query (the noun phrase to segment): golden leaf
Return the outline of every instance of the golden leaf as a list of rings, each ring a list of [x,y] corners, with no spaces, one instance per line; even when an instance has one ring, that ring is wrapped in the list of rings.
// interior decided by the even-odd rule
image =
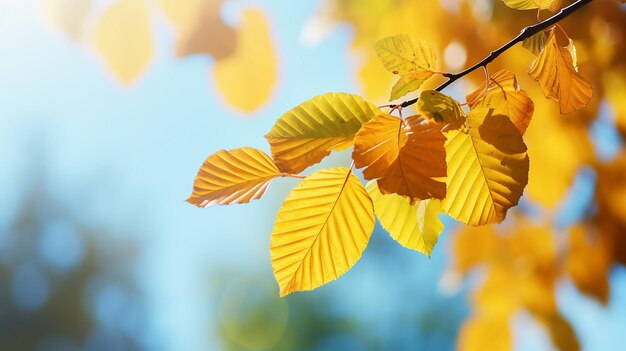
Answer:
[[[436,54],[434,49],[430,43],[424,40],[420,40],[410,35],[401,34],[399,35],[384,38],[373,43],[373,46],[379,58],[387,70],[395,74],[403,75],[416,72],[426,74],[430,73],[432,75],[436,65]]]
[[[220,10],[223,4],[223,0],[187,0],[182,7],[179,0],[160,0],[160,3],[166,15],[173,23],[177,32],[176,54],[180,57],[196,54],[209,54],[219,60],[229,56],[235,52],[237,39],[235,30],[225,24],[222,20]]]
[[[507,210],[517,204],[528,181],[529,160],[527,154],[527,149],[518,130],[506,116],[493,114],[491,110],[482,108],[470,111],[467,120],[467,131],[452,131],[447,134],[446,148],[448,169],[447,196],[441,204],[444,211],[459,221],[475,226],[491,223],[499,223],[505,218]]]
[[[405,132],[408,138],[400,150],[397,158],[384,175],[378,179],[378,187],[383,194],[397,194],[406,196],[415,201],[433,198],[443,199],[446,194],[445,178],[446,174],[445,138],[438,125],[429,121],[422,116],[410,116],[405,121],[406,125]]]
[[[354,138],[354,149],[352,155],[356,167],[361,168],[366,167],[363,171],[364,178],[369,180],[379,178],[385,175],[393,164],[398,158],[402,147],[406,144],[408,137],[404,121],[397,117],[386,114],[382,114],[374,117],[363,125]]]
[[[543,10],[548,9],[553,12],[558,11],[561,5],[561,0],[502,0],[506,5],[514,9],[521,10],[541,9]]]
[[[207,158],[199,170],[195,180],[192,194],[186,201],[198,207],[209,207],[216,204],[222,205],[246,203],[259,198],[264,194],[273,178],[283,175],[278,169],[270,157],[261,151],[250,147],[245,147],[231,150],[221,150]]]
[[[262,11],[254,9],[246,9],[242,15],[242,21],[237,33],[237,48],[233,54],[217,62],[215,66],[214,75],[218,91],[227,103],[241,111],[249,113],[255,111],[268,101],[276,85],[278,70],[277,60],[268,22]]]
[[[272,234],[270,251],[273,270],[280,288],[280,295],[285,296],[293,292],[314,289],[336,279],[350,269],[361,256],[367,245],[375,224],[373,204],[360,180],[347,168],[332,168],[318,171],[305,178],[288,196],[278,213]]]
[[[152,39],[148,8],[144,0],[119,0],[106,10],[95,27],[93,39],[96,51],[102,56],[110,70],[118,77],[123,84],[130,84],[138,78],[144,71],[151,59],[154,51]]]
[[[458,102],[450,97],[435,90],[427,90],[422,92],[417,103],[417,108],[420,113],[436,122],[449,124],[464,119],[464,113]]]
[[[578,110],[588,104],[591,99],[593,92],[591,86],[578,72],[574,65],[572,56],[569,49],[558,46],[554,30],[548,40],[547,44],[542,52],[532,65],[528,73],[532,77],[539,82],[545,96],[559,101],[560,113],[570,113]]]
[[[415,250],[429,256],[437,242],[438,238],[444,227],[439,219],[438,214],[440,210],[440,202],[437,200],[428,200],[412,202],[406,197],[395,194],[382,194],[379,189],[376,181],[372,181],[367,184],[366,189],[373,201],[375,213],[379,219],[381,224],[398,243],[407,248]]]
[[[471,109],[480,108],[492,108],[494,115],[504,115],[510,118],[510,119],[523,136],[531,120],[534,110],[534,103],[524,91],[519,90],[519,85],[515,76],[509,71],[504,70],[496,73],[492,76],[486,88],[484,84],[467,96],[467,102]]]
[[[401,76],[397,81],[392,88],[391,92],[390,101],[400,98],[407,94],[420,88],[420,86],[433,74],[426,74],[419,72],[413,72]]]
[[[298,173],[310,166],[319,162],[333,150],[342,150],[351,146],[355,135],[364,123],[376,115],[382,113],[378,108],[356,95],[344,93],[328,93],[313,98],[293,108],[278,119],[266,137],[270,145],[273,157],[279,168],[285,172]]]
[[[465,322],[461,328],[458,343],[458,351],[482,351],[486,350],[493,351],[510,351],[512,344],[512,333],[510,329],[508,320],[499,316],[494,317],[486,316],[474,316]]]

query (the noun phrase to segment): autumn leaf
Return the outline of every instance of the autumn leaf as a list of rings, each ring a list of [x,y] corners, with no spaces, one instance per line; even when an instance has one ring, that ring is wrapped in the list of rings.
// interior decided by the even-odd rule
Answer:
[[[467,117],[467,130],[451,131],[446,134],[447,139],[446,147],[448,169],[447,196],[442,203],[443,210],[457,220],[475,226],[500,222],[505,218],[507,210],[517,204],[528,181],[529,162],[526,147],[518,130],[506,116],[493,114],[492,110],[483,108],[471,110]]]
[[[378,179],[378,187],[383,194],[397,194],[406,196],[415,201],[433,198],[442,199],[446,194],[445,180],[446,176],[445,138],[440,130],[440,126],[428,120],[422,116],[412,116],[405,119],[406,126],[404,131],[408,137],[405,144],[401,148],[397,158],[389,168],[385,175]]]
[[[367,184],[366,189],[370,196],[373,202],[375,212],[382,226],[388,231],[392,238],[405,247],[414,250],[419,251],[429,257],[444,227],[438,217],[440,209],[440,202],[437,200],[428,200],[411,202],[409,198],[395,194],[382,194],[379,189],[376,181],[372,181]]]
[[[398,99],[408,93],[416,90],[429,78],[435,74],[436,58],[435,51],[431,44],[424,40],[420,40],[406,34],[402,34],[381,39],[373,44],[376,53],[386,69],[394,74],[401,76],[392,89],[390,100]]]
[[[273,158],[280,169],[285,172],[298,173],[310,166],[319,162],[333,150],[342,150],[352,146],[354,137],[364,123],[376,115],[382,113],[378,108],[356,95],[344,93],[328,93],[313,98],[295,107],[279,118],[270,131],[265,137],[269,142]]]
[[[591,86],[577,71],[570,49],[558,46],[554,30],[549,38],[543,51],[535,61],[528,72],[531,77],[538,81],[545,96],[559,101],[560,112],[564,114],[574,112],[587,105],[592,97],[592,90]]]
[[[128,85],[135,81],[144,71],[151,59],[154,51],[152,39],[148,8],[144,0],[119,0],[106,10],[95,27],[93,40],[96,50],[103,58],[109,68],[120,80],[124,84]]]
[[[465,322],[461,328],[458,343],[458,350],[463,351],[482,351],[486,350],[495,351],[507,351],[511,350],[513,336],[507,319],[500,316],[475,316]]]
[[[531,120],[534,110],[534,103],[525,92],[520,90],[516,77],[509,71],[503,70],[496,73],[490,77],[489,84],[484,84],[471,93],[466,98],[471,109],[480,108],[492,108],[494,115],[504,115],[510,118],[510,119],[523,136]]]
[[[561,0],[502,0],[506,5],[514,9],[521,10],[525,10],[540,9],[544,10],[548,9],[553,12],[558,11],[561,5]]]
[[[260,150],[248,147],[229,150],[222,150],[208,157],[200,168],[195,180],[192,194],[186,201],[198,207],[209,207],[216,204],[222,205],[246,203],[259,198],[264,194],[273,178],[283,175],[278,169],[270,157]]]
[[[458,102],[450,97],[435,90],[427,90],[422,92],[417,103],[417,108],[420,113],[434,121],[448,124],[464,119],[464,113]]]
[[[544,31],[539,31],[539,32],[527,38],[522,41],[522,46],[531,52],[536,56],[539,56],[543,50],[548,40],[548,38]]]
[[[241,24],[237,31],[237,47],[232,55],[217,61],[214,71],[214,76],[218,91],[228,104],[244,112],[248,113],[256,110],[268,101],[276,85],[278,72],[278,67],[276,51],[271,35],[269,24],[262,11],[254,9],[247,9],[242,13]]]
[[[360,180],[347,168],[330,168],[316,172],[306,177],[288,196],[278,213],[272,233],[270,253],[274,274],[280,287],[280,295],[285,296],[293,292],[314,289],[336,279],[350,269],[361,256],[367,245],[375,224],[373,204]]]

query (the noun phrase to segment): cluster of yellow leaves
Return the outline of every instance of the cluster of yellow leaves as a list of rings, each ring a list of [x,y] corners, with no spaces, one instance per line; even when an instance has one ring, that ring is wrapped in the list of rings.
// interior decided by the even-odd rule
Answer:
[[[155,48],[153,33],[152,9],[160,9],[173,26],[176,33],[175,56],[182,57],[199,54],[209,55],[217,61],[213,74],[218,90],[225,102],[243,112],[253,112],[268,101],[277,82],[278,69],[276,53],[268,21],[261,10],[249,8],[242,11],[239,28],[232,28],[222,21],[220,13],[223,0],[191,0],[183,2],[174,0],[158,0],[159,7],[149,6],[148,0],[115,0],[101,11],[89,0],[43,0],[44,10],[51,23],[66,33],[72,39],[78,41],[86,39],[103,61],[105,65],[123,85],[131,85],[142,76],[153,59]]]
[[[202,207],[218,204],[244,203],[261,197],[272,179],[281,176],[294,176],[335,151],[353,146],[353,166],[363,169],[363,177],[371,181],[365,188],[351,168],[324,169],[309,175],[290,193],[277,215],[271,239],[271,259],[281,296],[297,291],[314,289],[335,279],[350,269],[361,256],[373,231],[375,214],[394,239],[404,246],[429,256],[443,228],[438,218],[439,211],[472,226],[503,222],[509,209],[517,204],[528,181],[529,160],[522,136],[528,126],[535,106],[525,92],[520,90],[516,77],[509,71],[500,71],[467,96],[468,114],[459,102],[436,90],[422,90],[417,106],[419,114],[403,118],[382,111],[359,96],[345,93],[329,93],[315,97],[295,107],[280,117],[266,136],[272,154],[271,158],[260,150],[245,148],[219,152],[206,159],[197,176],[189,203]],[[392,97],[399,91],[413,91],[434,74],[436,57],[431,44],[407,35],[398,35],[375,42],[374,47],[384,67],[393,73],[401,75],[402,88],[392,87]],[[552,47],[548,45],[540,53],[538,61],[548,68],[563,63],[543,58]]]

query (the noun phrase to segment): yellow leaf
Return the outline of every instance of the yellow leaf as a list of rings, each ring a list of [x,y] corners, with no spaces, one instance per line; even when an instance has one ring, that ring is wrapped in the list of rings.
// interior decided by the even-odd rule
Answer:
[[[293,292],[314,289],[336,279],[350,269],[361,256],[367,245],[375,224],[373,204],[360,180],[347,168],[331,168],[316,172],[305,178],[288,196],[278,213],[272,234],[270,251],[273,270],[280,287],[280,295],[285,296]]]
[[[429,118],[437,122],[446,124],[455,122],[464,118],[464,113],[459,104],[459,103],[450,97],[435,90],[427,90],[422,92],[417,103],[417,108],[420,113]]]
[[[237,36],[237,48],[233,54],[217,62],[215,66],[214,75],[217,87],[219,92],[227,103],[241,111],[249,113],[255,111],[268,101],[276,85],[278,68],[275,50],[267,20],[261,10],[247,9],[242,13],[242,21]]]
[[[411,73],[421,73],[425,75],[432,75],[436,65],[436,54],[434,49],[430,43],[424,40],[420,40],[405,34],[387,37],[377,41],[373,44],[375,50],[379,58],[387,70],[395,74],[403,75]]]
[[[398,99],[413,91],[417,90],[432,74],[426,75],[420,72],[414,72],[401,76],[397,81],[392,88],[391,92],[390,101]]]
[[[538,81],[545,96],[559,101],[560,113],[570,113],[578,110],[588,104],[593,94],[591,86],[578,72],[574,65],[572,56],[569,49],[558,46],[554,30],[553,30],[543,51],[535,61],[528,72],[531,77]]]
[[[192,194],[186,201],[198,207],[207,207],[217,204],[223,205],[245,203],[259,198],[264,194],[273,178],[283,175],[268,155],[261,151],[250,147],[245,147],[231,150],[222,150],[208,157],[200,168],[195,180]]]
[[[403,246],[421,252],[429,257],[444,227],[438,217],[440,209],[440,202],[437,200],[426,200],[411,203],[409,198],[395,194],[382,194],[379,189],[376,181],[372,181],[367,184],[366,189],[370,196],[373,202],[375,212],[380,221],[383,228],[388,231],[392,238]]]
[[[382,114],[374,117],[363,125],[354,138],[354,149],[352,155],[356,167],[359,168],[367,167],[363,171],[364,177],[369,180],[379,178],[385,175],[393,164],[398,159],[401,149],[406,143],[408,139],[407,131],[405,131],[405,124],[402,119],[386,114]]]
[[[500,222],[505,218],[507,210],[517,204],[528,181],[529,160],[527,154],[527,149],[518,130],[506,116],[493,114],[490,109],[477,109],[470,111],[467,120],[467,131],[452,131],[447,134],[446,148],[448,169],[447,196],[441,204],[444,211],[459,221],[475,226]]]
[[[543,10],[548,9],[553,12],[559,10],[561,4],[561,0],[503,0],[506,5],[514,9],[521,10],[541,9]]]
[[[609,293],[609,275],[612,263],[612,252],[613,248],[602,242],[600,235],[596,234],[595,239],[590,237],[592,233],[587,232],[589,228],[580,225],[569,229],[569,250],[567,251],[566,266],[567,272],[578,289],[583,293],[595,298],[604,304],[608,303]]]
[[[458,343],[458,351],[507,351],[511,350],[512,344],[512,337],[508,319],[497,316],[493,317],[489,316],[474,316],[465,322],[461,328]]]
[[[522,46],[532,52],[535,56],[539,56],[546,44],[548,38],[544,31],[541,31],[537,33],[526,39],[522,41]]]
[[[385,175],[378,179],[378,185],[381,192],[385,194],[397,194],[406,196],[415,201],[433,198],[443,199],[446,194],[445,178],[446,174],[445,138],[439,125],[433,123],[421,116],[412,116],[405,120],[406,126],[404,130],[408,137],[401,149],[396,160],[389,168]]]
[[[520,91],[516,78],[511,72],[502,70],[492,76],[486,89],[484,84],[472,93],[467,96],[467,102],[471,109],[480,108],[492,108],[494,115],[504,115],[510,118],[510,119],[523,136],[531,120],[534,110],[534,103],[524,91]]]
[[[175,27],[177,32],[176,52],[177,56],[182,57],[195,54],[210,54],[218,60],[229,56],[235,52],[237,39],[235,30],[225,24],[222,20],[220,12],[224,0],[187,0],[182,7],[179,0],[160,0],[160,3],[166,15],[171,21]]]
[[[151,59],[154,51],[148,9],[144,0],[120,0],[105,11],[95,28],[93,39],[96,50],[104,59],[110,70],[120,79],[123,84],[130,84],[138,78],[144,71]]]
[[[351,146],[355,135],[364,123],[377,114],[382,113],[379,109],[358,96],[345,93],[328,93],[313,98],[293,108],[278,119],[266,137],[270,145],[273,158],[280,169],[290,173],[298,173],[310,166],[319,162],[333,150],[342,150]]]
[[[44,11],[47,18],[52,24],[65,32],[71,39],[76,40],[81,39],[85,22],[92,5],[92,0],[44,0],[43,3]]]

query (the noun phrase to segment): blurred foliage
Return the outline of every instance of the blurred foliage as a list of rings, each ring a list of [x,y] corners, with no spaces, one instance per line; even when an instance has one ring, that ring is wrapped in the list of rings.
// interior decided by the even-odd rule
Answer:
[[[220,13],[223,0],[186,0],[182,6],[179,0],[116,0],[107,2],[103,5],[96,1],[88,0],[40,0],[46,16],[51,24],[75,42],[94,47],[96,53],[115,77],[124,85],[134,84],[146,71],[155,58],[155,26],[161,22],[157,20],[163,17],[170,21],[176,36],[175,56],[181,58],[193,55],[204,55],[212,57],[216,62],[213,77],[223,100],[230,106],[244,113],[250,113],[265,105],[271,96],[277,82],[278,66],[270,25],[263,11],[249,6],[239,16],[239,24],[236,29],[223,22]]]
[[[33,168],[31,173],[36,175],[25,188],[28,192],[22,198],[22,203],[16,204],[20,209],[12,221],[0,231],[0,350],[15,350],[69,351],[74,350],[144,350],[144,341],[140,338],[145,321],[143,301],[132,269],[138,249],[132,239],[113,234],[105,228],[97,228],[91,224],[83,221],[83,217],[49,192],[45,185],[46,171],[38,166]]]

